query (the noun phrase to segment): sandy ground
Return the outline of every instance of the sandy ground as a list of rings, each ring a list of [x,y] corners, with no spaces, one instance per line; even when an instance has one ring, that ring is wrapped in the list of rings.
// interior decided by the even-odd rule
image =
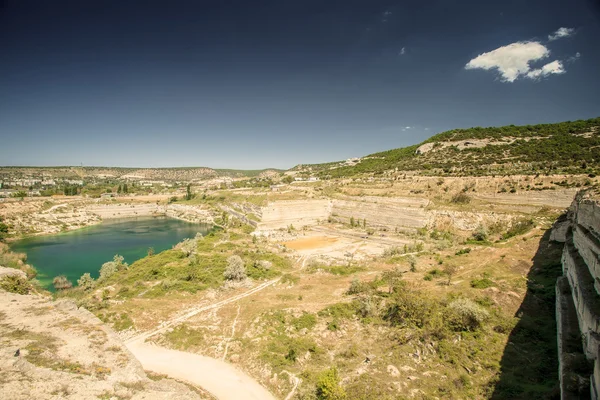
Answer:
[[[242,399],[253,400],[275,400],[274,396],[253,379],[230,364],[216,359],[195,354],[175,350],[167,349],[153,345],[136,342],[127,345],[127,347],[142,364],[144,369],[168,375],[169,377],[185,381],[202,387],[220,400],[238,400]]]
[[[326,237],[322,236],[313,237],[303,238],[291,241],[286,242],[282,243],[289,248],[295,250],[307,250],[328,247],[333,243],[337,242],[338,238]]]

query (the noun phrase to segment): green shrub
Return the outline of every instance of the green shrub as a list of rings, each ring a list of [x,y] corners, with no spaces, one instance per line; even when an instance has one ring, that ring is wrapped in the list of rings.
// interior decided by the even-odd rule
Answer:
[[[471,248],[464,248],[459,250],[454,254],[458,256],[460,255],[467,254],[471,252]]]
[[[369,285],[363,282],[362,282],[356,278],[354,279],[353,279],[347,292],[347,294],[352,295],[362,293],[369,290]]]
[[[116,254],[113,259],[114,260],[104,263],[102,266],[99,273],[99,280],[106,280],[117,272],[123,270],[127,270],[130,266],[124,262],[124,257],[120,256],[121,255]]]
[[[470,286],[473,288],[479,289],[483,289],[488,288],[494,285],[494,282],[487,278],[483,278],[481,279],[472,279],[470,282]]]
[[[471,331],[480,327],[489,317],[489,313],[481,306],[469,299],[461,298],[451,302],[448,306],[452,313],[451,322],[455,329],[461,331]]]
[[[0,287],[8,292],[13,293],[24,295],[28,294],[34,289],[30,282],[26,279],[22,277],[13,275],[9,275],[4,277],[0,282]]]
[[[300,330],[305,328],[310,330],[316,325],[317,321],[315,314],[304,312],[300,317],[292,319],[291,324],[296,330]]]
[[[247,278],[246,271],[243,260],[238,255],[234,255],[227,258],[228,265],[224,272],[224,276],[226,280],[241,281]]]
[[[337,371],[335,367],[322,371],[317,378],[316,391],[316,395],[318,400],[345,400],[347,397],[343,387],[340,386],[339,381],[339,377]]]
[[[478,227],[472,235],[473,240],[479,241],[483,241],[487,240],[488,236],[488,234],[487,230],[483,225],[479,225]]]
[[[93,288],[95,284],[95,280],[91,277],[90,273],[84,273],[77,281],[78,286],[87,291]]]
[[[469,204],[471,201],[471,197],[466,194],[462,192],[458,193],[452,197],[451,202],[457,204]]]
[[[521,219],[514,222],[511,226],[505,233],[501,235],[501,240],[505,240],[515,236],[521,235],[527,232],[532,229],[536,225],[532,219]]]
[[[62,275],[55,277],[53,280],[53,285],[56,290],[64,290],[68,289],[72,287],[72,282],[71,282],[63,275]]]
[[[358,310],[359,305],[357,301],[346,303],[338,303],[331,305],[320,311],[318,313],[319,316],[329,316],[335,319],[349,319],[353,318],[356,314]]]

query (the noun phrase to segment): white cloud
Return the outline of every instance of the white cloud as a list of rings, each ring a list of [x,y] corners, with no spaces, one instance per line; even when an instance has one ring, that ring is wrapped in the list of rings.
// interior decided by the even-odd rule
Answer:
[[[406,48],[404,47],[402,47],[399,53],[399,55],[404,55],[406,52]]]
[[[532,78],[529,74],[531,70],[530,63],[547,58],[550,54],[550,50],[538,42],[532,41],[530,42],[518,42],[507,45],[486,53],[481,54],[467,63],[464,69],[482,69],[487,70],[496,69],[500,74],[504,82],[513,82],[521,76]]]
[[[548,39],[549,41],[553,41],[558,39],[567,37],[571,36],[575,33],[575,29],[571,28],[561,27],[554,33],[550,35],[548,35]]]
[[[562,74],[566,72],[561,61],[555,60],[555,61],[545,64],[542,68],[529,71],[526,76],[532,79],[539,79],[547,76],[553,74]]]

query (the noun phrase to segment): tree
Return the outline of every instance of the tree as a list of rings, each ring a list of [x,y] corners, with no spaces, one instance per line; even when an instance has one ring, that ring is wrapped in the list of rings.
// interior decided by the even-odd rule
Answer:
[[[233,255],[228,258],[228,265],[224,273],[224,277],[228,280],[241,281],[246,279],[246,272],[243,260],[238,255]]]
[[[122,188],[123,193],[128,193],[128,185],[125,183]]]
[[[117,191],[118,194],[122,193],[122,187],[123,186],[119,185]]]
[[[91,277],[90,273],[84,273],[77,281],[78,286],[82,288],[82,289],[86,291],[91,289],[93,288],[95,284],[95,280]]]
[[[397,266],[391,270],[385,271],[382,276],[383,280],[387,282],[388,283],[389,291],[390,294],[394,292],[394,289],[402,277],[402,270],[401,272]]]
[[[12,197],[15,198],[20,198],[21,200],[26,197],[27,197],[28,193],[22,190],[19,190],[19,191],[12,193]]]
[[[457,272],[457,266],[450,264],[446,264],[443,269],[443,272],[447,275],[448,279],[447,283],[448,287],[450,285],[452,276]]]
[[[53,285],[56,290],[64,290],[68,289],[72,287],[72,282],[71,282],[63,275],[62,275],[55,277],[53,280]]]
[[[194,196],[192,192],[191,191],[191,184],[188,184],[187,186],[185,199],[188,200],[194,199],[193,198]]]
[[[418,270],[416,269],[417,259],[412,255],[406,256],[409,263],[411,272],[415,272]]]

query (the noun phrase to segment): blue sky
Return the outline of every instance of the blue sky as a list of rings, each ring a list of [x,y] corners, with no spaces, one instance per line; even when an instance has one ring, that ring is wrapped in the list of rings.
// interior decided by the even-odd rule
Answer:
[[[431,1],[281,0],[265,1],[61,1],[4,0],[0,7],[0,165],[77,165],[157,167],[178,166],[206,166],[218,168],[289,168],[297,164],[333,161],[417,143],[436,133],[459,127],[555,122],[600,116],[600,53],[596,39],[600,36],[600,9],[596,0]]]

